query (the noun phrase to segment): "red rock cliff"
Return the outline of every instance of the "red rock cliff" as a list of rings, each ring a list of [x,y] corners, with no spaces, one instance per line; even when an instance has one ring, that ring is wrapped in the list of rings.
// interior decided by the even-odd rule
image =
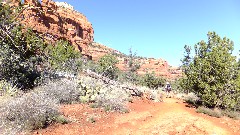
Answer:
[[[53,42],[60,39],[65,39],[69,41],[74,46],[84,54],[87,54],[88,50],[88,44],[92,42],[93,42],[93,36],[94,32],[91,24],[84,15],[74,10],[74,8],[70,5],[64,2],[54,2],[51,0],[42,0],[40,4],[37,0],[24,0],[24,7],[25,7],[21,15],[20,16],[21,23],[27,27],[29,27],[41,34],[46,39],[52,42]],[[17,5],[17,0],[13,0],[14,5]]]
[[[24,9],[19,18],[24,25],[31,28],[41,34],[46,39],[51,42],[54,42],[60,39],[65,39],[69,41],[77,49],[81,51],[83,55],[85,55],[96,61],[105,54],[109,54],[113,53],[118,56],[119,63],[117,66],[122,70],[126,70],[126,55],[125,55],[118,51],[110,48],[101,44],[93,42],[93,34],[94,32],[91,24],[84,15],[74,10],[72,6],[64,2],[54,2],[51,0],[42,0],[40,4],[37,0],[24,0]],[[161,59],[145,58],[138,58],[137,60],[141,66],[137,73],[142,74],[154,72],[156,75],[161,76],[168,78],[175,78],[181,75],[181,71],[177,68],[173,68],[168,65],[167,61]],[[19,4],[18,0],[12,0],[11,5],[16,6]]]

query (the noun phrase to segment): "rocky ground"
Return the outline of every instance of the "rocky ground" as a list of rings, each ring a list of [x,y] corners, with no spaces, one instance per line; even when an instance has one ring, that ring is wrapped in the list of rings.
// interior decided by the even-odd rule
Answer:
[[[155,103],[150,101],[139,99],[134,99],[133,103],[129,103],[130,112],[123,114],[115,112],[106,112],[100,109],[94,109],[82,104],[65,105],[61,107],[61,110],[64,115],[72,121],[71,123],[63,125],[57,124],[52,125],[45,129],[34,131],[34,135],[38,134],[47,135],[77,135],[81,134],[96,135],[105,135],[109,134],[114,135],[128,135],[132,134],[137,135],[156,134],[165,135],[176,135],[174,134],[183,135],[187,134],[191,135],[194,134],[227,135],[231,134],[236,135],[240,133],[240,120],[234,120],[226,117],[218,118],[211,117],[204,114],[200,114],[195,112],[195,108],[189,107],[187,104],[180,100],[172,98],[166,98],[163,102],[159,103]]]

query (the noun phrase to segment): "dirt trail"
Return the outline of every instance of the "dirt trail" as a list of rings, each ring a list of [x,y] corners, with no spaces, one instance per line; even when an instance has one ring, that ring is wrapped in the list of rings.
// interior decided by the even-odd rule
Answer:
[[[75,135],[83,134],[102,135],[110,134],[111,135],[144,135],[149,134],[172,135],[176,134],[181,135],[203,134],[216,135],[227,135],[231,134],[235,135],[240,134],[240,120],[233,120],[225,117],[221,118],[216,118],[201,114],[196,113],[194,108],[187,107],[187,105],[181,101],[171,98],[167,98],[161,103],[156,103],[144,100],[134,100],[134,102],[129,104],[130,112],[125,114],[113,113],[107,113],[100,109],[92,109],[84,105],[67,105],[62,107],[63,114],[73,121],[69,124],[61,125],[62,124],[57,124],[50,126],[46,129],[39,130],[34,132],[34,134],[52,135],[56,134]]]

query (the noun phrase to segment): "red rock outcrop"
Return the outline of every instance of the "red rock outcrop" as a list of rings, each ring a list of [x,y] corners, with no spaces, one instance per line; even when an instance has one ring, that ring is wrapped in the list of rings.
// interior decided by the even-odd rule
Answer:
[[[174,79],[182,76],[182,72],[180,68],[175,67],[171,67],[166,60],[161,59],[147,58],[140,57],[136,59],[136,63],[137,62],[141,65],[139,70],[137,72],[142,75],[146,73],[150,73],[154,72],[157,76],[161,76],[170,79]],[[101,44],[93,42],[89,47],[89,52],[91,55],[93,60],[97,61],[98,59],[107,54],[113,54],[116,56],[119,61],[119,62],[117,65],[118,68],[123,71],[126,71],[127,64],[126,59],[127,61],[127,56],[124,54],[118,51]]]
[[[139,70],[136,72],[141,75],[148,73],[150,73],[154,72],[157,76],[161,76],[165,78],[171,79],[175,79],[176,78],[181,77],[182,73],[180,69],[175,67],[171,67],[168,63],[168,62],[162,59],[146,58],[139,58],[135,60],[141,65]],[[126,65],[125,58],[121,58],[119,63],[118,66],[120,69],[125,70],[126,70]]]
[[[84,15],[74,10],[73,6],[70,5],[64,2],[54,2],[51,0],[42,0],[41,3],[36,0],[24,0],[24,9],[20,15],[19,19],[23,25],[31,28],[42,35],[44,38],[50,42],[54,42],[60,39],[66,39],[77,49],[84,55],[90,57],[90,59],[97,61],[101,57],[106,54],[115,54],[119,61],[118,67],[122,70],[126,70],[126,62],[127,56],[120,52],[98,43],[93,43],[93,36],[94,32],[91,24]],[[181,70],[177,68],[173,68],[168,65],[167,61],[161,59],[147,58],[138,58],[137,61],[141,66],[137,73],[142,74],[154,72],[156,75],[161,76],[172,79],[181,76]],[[9,2],[13,6],[18,6],[20,0],[5,0],[5,2]]]
[[[92,42],[93,42],[93,36],[94,32],[91,24],[84,15],[74,10],[74,8],[70,5],[64,2],[54,2],[51,0],[42,0],[41,3],[36,0],[24,0],[24,7],[25,7],[20,16],[19,19],[24,26],[29,27],[41,34],[46,39],[52,42],[54,42],[60,39],[65,39],[69,41],[77,49],[81,51],[82,53],[87,55],[88,49],[88,44]],[[12,0],[12,4],[14,5],[14,2],[18,4],[17,0]]]

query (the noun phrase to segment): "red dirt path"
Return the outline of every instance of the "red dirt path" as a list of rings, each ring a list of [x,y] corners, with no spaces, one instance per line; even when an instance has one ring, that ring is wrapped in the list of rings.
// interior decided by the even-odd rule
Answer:
[[[234,120],[226,117],[220,118],[216,118],[208,116],[204,114],[200,114],[196,113],[194,108],[186,107],[186,104],[179,100],[171,98],[167,98],[169,99],[164,99],[164,102],[159,103],[155,103],[150,101],[135,99],[133,103],[129,103],[130,113],[122,114],[114,112],[107,113],[100,109],[92,109],[85,105],[78,104],[70,105],[65,105],[61,107],[61,110],[65,116],[69,118],[72,122],[68,124],[63,125],[57,124],[52,125],[45,129],[34,131],[34,135],[38,134],[47,135],[91,135],[145,135],[149,134],[170,135],[193,135],[198,134],[209,135],[207,134],[216,135],[240,135],[240,120]],[[95,120],[94,124],[90,121],[91,118]]]

